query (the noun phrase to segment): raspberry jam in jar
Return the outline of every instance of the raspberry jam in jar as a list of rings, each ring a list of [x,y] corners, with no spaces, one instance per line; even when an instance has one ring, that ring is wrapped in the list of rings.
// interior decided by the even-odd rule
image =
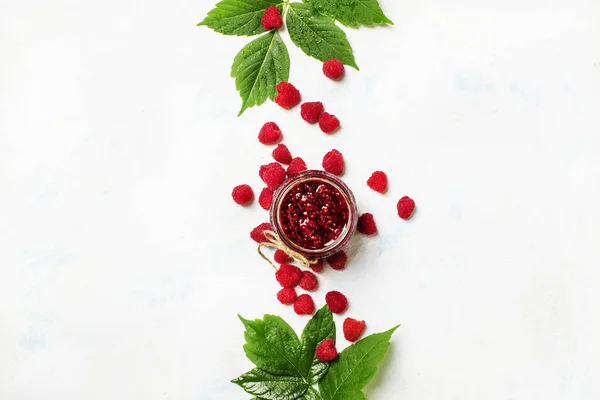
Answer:
[[[276,233],[288,247],[308,257],[316,258],[328,256],[338,251],[345,245],[356,230],[357,218],[357,211],[354,197],[347,185],[336,176],[324,171],[308,170],[295,175],[287,179],[275,193],[270,211],[271,225]]]

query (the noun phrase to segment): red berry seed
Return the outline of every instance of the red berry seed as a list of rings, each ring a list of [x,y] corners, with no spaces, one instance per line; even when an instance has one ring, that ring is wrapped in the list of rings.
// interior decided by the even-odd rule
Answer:
[[[330,266],[335,270],[341,270],[345,269],[347,261],[347,257],[346,253],[342,250],[326,258],[327,261]]]
[[[287,169],[287,175],[288,177],[296,174],[306,170],[307,168],[306,164],[302,158],[298,157],[294,158],[293,158],[289,165]]]
[[[266,230],[271,230],[271,226],[270,223],[262,223],[256,227],[251,231],[250,236],[252,239],[258,243],[267,242],[267,238],[265,237],[264,232]]]
[[[282,264],[286,264],[292,261],[293,259],[286,253],[283,250],[277,249],[274,255],[274,259],[276,263]]]
[[[325,295],[326,302],[332,313],[339,314],[343,313],[348,307],[348,302],[346,296],[341,293],[337,291],[331,291]]]
[[[303,294],[298,296],[294,303],[294,311],[299,315],[309,315],[314,314],[315,308],[314,302],[312,298],[309,294]]]
[[[271,164],[264,165],[260,167],[259,174],[261,178],[266,184],[268,188],[274,191],[282,184],[286,177],[286,172],[284,168],[278,163],[269,163]]]
[[[248,184],[244,184],[235,187],[232,191],[232,197],[235,202],[240,205],[248,205],[252,202],[254,198],[254,194],[252,189]]]
[[[262,127],[259,132],[258,139],[262,144],[269,145],[274,144],[281,140],[282,136],[282,132],[276,123],[272,122],[266,122]]]
[[[358,219],[357,230],[361,233],[365,235],[372,235],[376,234],[378,230],[372,214],[370,213],[363,213]]]
[[[322,102],[307,102],[301,105],[301,117],[307,122],[311,124],[318,122],[319,118],[322,113],[324,109]]]
[[[380,171],[375,171],[367,181],[367,185],[373,190],[380,193],[386,193],[388,186],[388,180],[387,176],[384,172]]]
[[[412,215],[415,209],[415,204],[414,200],[407,196],[403,196],[399,201],[397,205],[397,209],[399,217],[405,220],[409,219]]]
[[[276,6],[270,6],[266,8],[265,12],[262,17],[261,21],[262,25],[265,30],[279,29],[283,24],[283,20],[281,14],[279,10]]]
[[[360,337],[364,331],[366,327],[365,321],[361,321],[351,318],[346,318],[343,323],[343,332],[345,339],[351,342],[356,342]]]
[[[336,58],[332,58],[323,64],[323,73],[329,78],[333,80],[337,80],[341,79],[344,74],[345,68],[342,62]]]
[[[302,276],[302,271],[298,267],[288,264],[282,264],[276,273],[276,278],[280,285],[285,288],[291,288],[297,286]]]
[[[282,288],[277,294],[277,298],[282,304],[287,305],[293,304],[297,297],[297,295],[294,289],[292,288]]]
[[[288,82],[281,82],[275,87],[278,93],[274,100],[277,104],[283,108],[288,109],[292,108],[301,102],[301,98],[300,93],[293,85]]]
[[[334,149],[327,153],[324,157],[322,163],[324,170],[335,175],[339,176],[343,175],[345,167],[344,159],[342,154],[338,150]]]
[[[322,271],[324,267],[323,259],[322,258],[318,258],[316,263],[312,264],[310,264],[310,268],[311,268],[313,272],[318,273],[322,272]]]
[[[313,291],[317,289],[318,285],[318,280],[317,278],[312,272],[308,271],[303,271],[302,276],[299,283],[299,286],[303,289],[307,291]]]
[[[266,210],[269,210],[272,200],[273,195],[273,191],[271,189],[267,188],[263,188],[259,196],[258,202],[261,207]]]
[[[325,133],[330,134],[336,131],[340,127],[340,122],[336,116],[328,113],[324,111],[319,118],[319,125],[321,130]]]
[[[315,355],[320,361],[327,362],[332,361],[337,358],[338,354],[337,350],[335,346],[335,343],[333,339],[325,339],[318,344],[315,351]]]
[[[290,152],[288,148],[283,144],[278,144],[276,148],[273,150],[272,155],[275,160],[280,163],[284,164],[288,164],[292,161],[292,157]]]

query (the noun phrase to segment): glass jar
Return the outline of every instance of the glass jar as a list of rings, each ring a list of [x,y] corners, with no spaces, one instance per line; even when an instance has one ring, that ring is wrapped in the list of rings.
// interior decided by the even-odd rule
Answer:
[[[272,229],[288,247],[308,258],[320,258],[327,257],[341,250],[344,245],[348,242],[356,230],[358,218],[356,203],[353,193],[345,183],[338,177],[325,171],[313,170],[308,170],[292,176],[286,180],[274,194],[270,210],[270,220]]]

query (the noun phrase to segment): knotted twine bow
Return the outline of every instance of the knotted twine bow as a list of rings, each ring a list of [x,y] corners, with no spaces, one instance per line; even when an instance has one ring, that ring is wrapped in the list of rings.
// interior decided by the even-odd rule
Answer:
[[[316,259],[311,260],[299,253],[293,250],[286,245],[276,233],[270,230],[266,230],[262,232],[268,241],[259,243],[258,247],[258,251],[259,255],[273,266],[276,270],[278,269],[276,265],[262,253],[261,248],[265,247],[277,249],[282,251],[297,262],[299,264],[305,268],[309,268],[312,264],[316,264],[318,260]]]

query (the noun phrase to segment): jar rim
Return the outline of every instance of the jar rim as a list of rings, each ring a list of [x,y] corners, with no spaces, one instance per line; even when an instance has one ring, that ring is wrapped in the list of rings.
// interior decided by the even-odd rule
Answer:
[[[358,219],[358,215],[355,198],[350,188],[337,176],[325,171],[317,170],[306,170],[288,177],[274,193],[270,209],[270,217],[271,227],[284,243],[293,250],[307,257],[316,258],[324,258],[339,252],[348,242],[356,230]],[[337,239],[330,244],[321,249],[307,249],[300,246],[295,243],[286,236],[280,222],[280,212],[282,201],[290,190],[299,184],[311,180],[320,180],[331,185],[341,193],[348,206],[348,220],[342,232]]]

